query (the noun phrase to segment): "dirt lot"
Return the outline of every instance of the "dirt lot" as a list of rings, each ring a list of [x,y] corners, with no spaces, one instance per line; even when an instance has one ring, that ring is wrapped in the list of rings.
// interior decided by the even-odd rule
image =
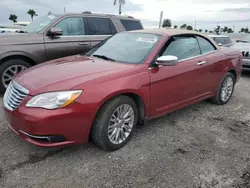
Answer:
[[[123,148],[117,151],[110,153],[103,151],[91,143],[82,146],[60,149],[46,149],[36,147],[20,139],[8,129],[1,109],[0,120],[0,187],[34,188],[39,187],[123,187],[164,187],[178,187],[182,188],[187,187],[192,187],[196,188],[205,187],[227,187],[250,188],[250,73],[243,75],[235,90],[232,100],[226,106],[216,106],[207,101],[199,104],[193,105],[184,109],[152,121],[146,126],[138,128],[135,132],[131,141]]]

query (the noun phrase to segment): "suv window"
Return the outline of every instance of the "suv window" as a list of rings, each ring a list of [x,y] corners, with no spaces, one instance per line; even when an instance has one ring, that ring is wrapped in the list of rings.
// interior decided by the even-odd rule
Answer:
[[[88,34],[93,35],[111,35],[117,32],[112,22],[109,18],[99,18],[93,17],[89,17],[87,18],[88,22],[88,27],[89,31]]]
[[[121,20],[123,19],[120,20],[122,24],[126,30],[126,31],[137,30],[143,29],[142,25],[141,25],[140,21],[132,20]]]
[[[200,50],[199,45],[196,38],[194,37],[179,36],[177,37],[172,37],[170,40],[170,42],[166,49],[163,53],[162,55],[172,55],[178,57],[179,60],[181,60],[189,58],[200,55],[201,54]]]
[[[209,41],[204,38],[197,36],[198,41],[201,49],[202,54],[208,53],[216,50],[216,49]]]
[[[79,17],[80,18],[66,18],[57,24],[56,27],[60,28],[63,32],[63,36],[78,35],[85,35],[85,29],[83,21],[83,19]]]

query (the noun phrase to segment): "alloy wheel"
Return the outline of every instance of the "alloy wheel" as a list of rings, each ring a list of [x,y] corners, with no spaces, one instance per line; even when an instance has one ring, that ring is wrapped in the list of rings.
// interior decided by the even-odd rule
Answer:
[[[225,102],[231,97],[233,91],[234,83],[233,78],[231,77],[227,77],[224,81],[222,86],[221,93],[221,99],[224,103]]]
[[[122,104],[124,105],[120,105],[113,113],[110,119],[108,126],[108,136],[111,143],[116,144],[120,144],[126,140],[131,133],[132,130],[134,125],[135,117],[135,113],[133,109],[130,105],[126,104]]]
[[[3,72],[2,78],[2,82],[5,88],[7,88],[7,87],[15,75],[16,75],[20,72],[28,68],[22,65],[13,65],[9,67]]]

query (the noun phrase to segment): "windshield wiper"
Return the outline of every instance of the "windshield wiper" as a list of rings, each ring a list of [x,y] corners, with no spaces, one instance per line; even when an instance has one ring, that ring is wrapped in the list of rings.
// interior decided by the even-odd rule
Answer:
[[[247,43],[250,41],[244,40],[243,40],[240,42]]]
[[[92,56],[97,57],[102,59],[111,61],[115,61],[115,60],[104,55],[94,55]]]

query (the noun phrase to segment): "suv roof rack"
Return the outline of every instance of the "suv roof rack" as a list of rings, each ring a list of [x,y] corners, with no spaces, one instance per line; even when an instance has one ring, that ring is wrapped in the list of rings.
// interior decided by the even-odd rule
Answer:
[[[125,17],[133,19],[136,19],[134,17],[126,15],[117,15],[111,14],[107,14],[103,13],[105,14],[99,13],[93,13],[89,11],[85,11],[81,13],[84,14],[94,14],[103,15],[117,17],[117,16],[121,17]]]

